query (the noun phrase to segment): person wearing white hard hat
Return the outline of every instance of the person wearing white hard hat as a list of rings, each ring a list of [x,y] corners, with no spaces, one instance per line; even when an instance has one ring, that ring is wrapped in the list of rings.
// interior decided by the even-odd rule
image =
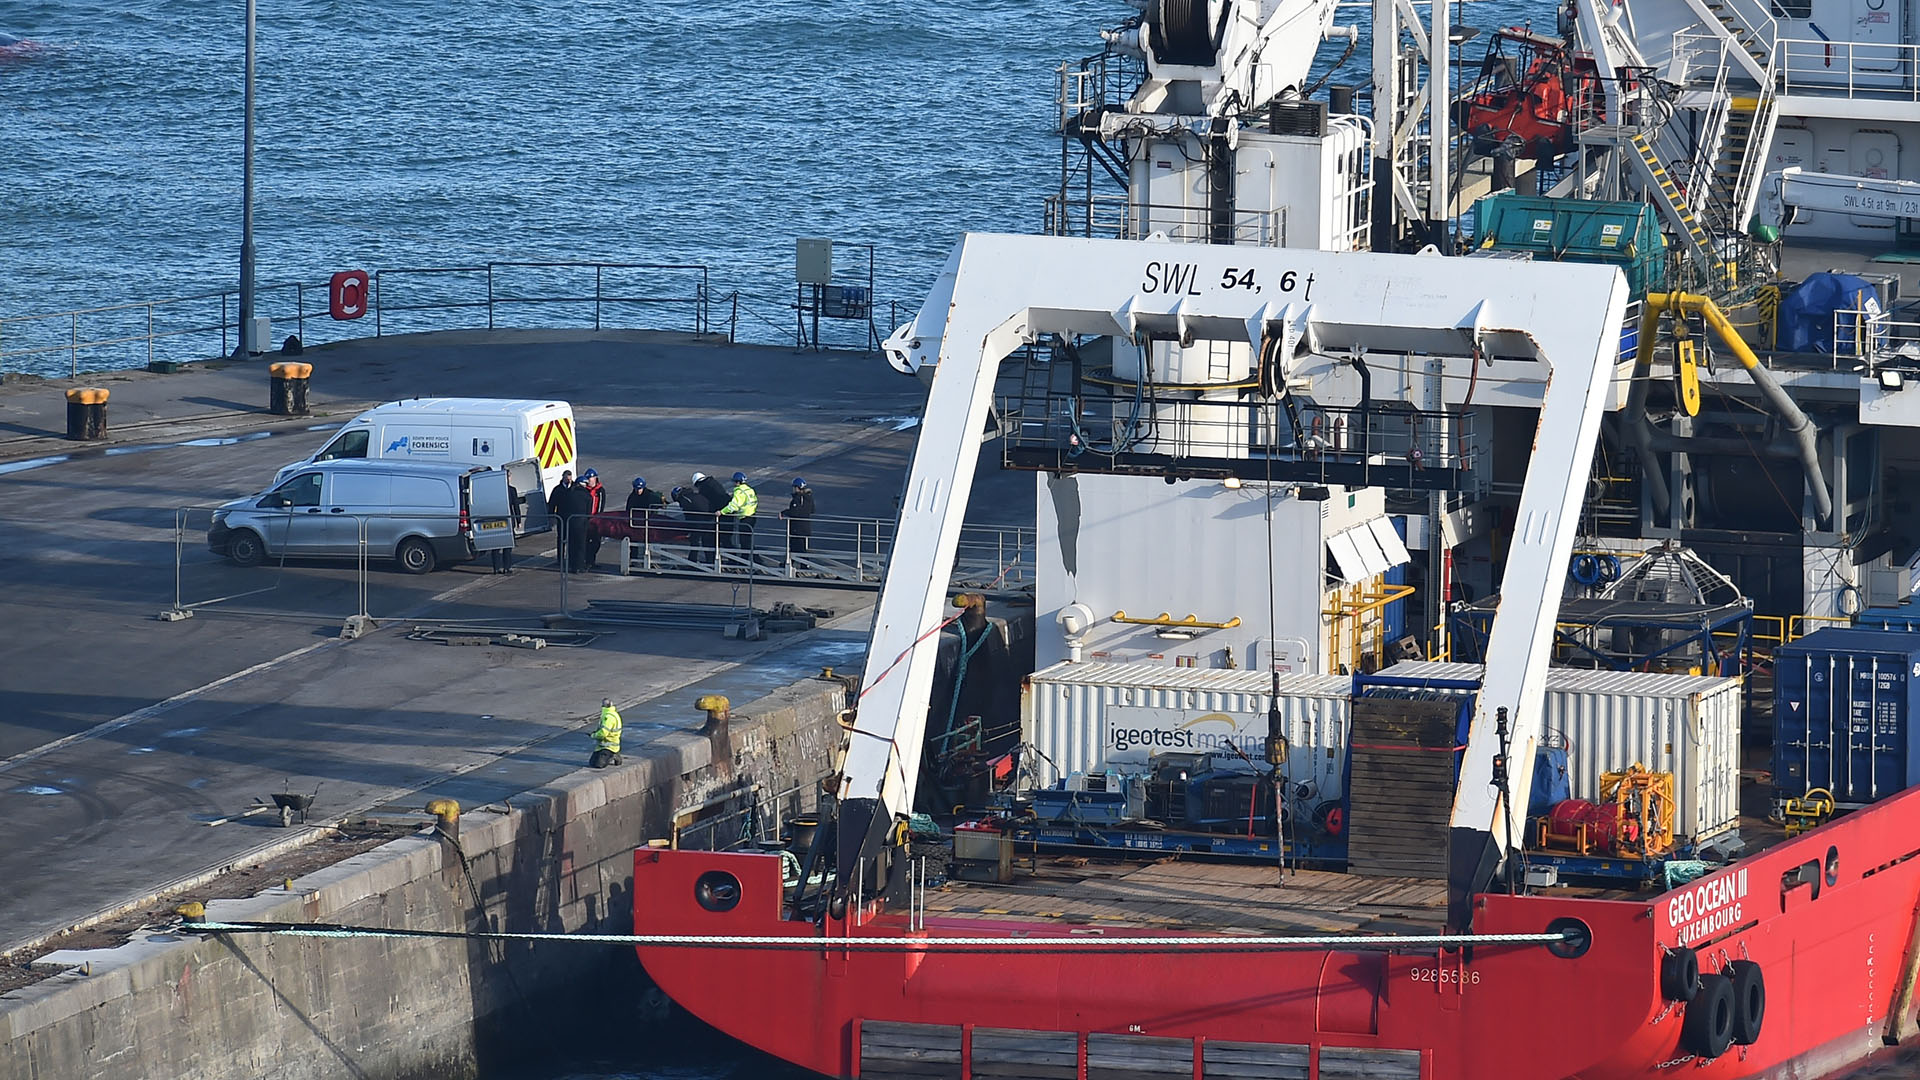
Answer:
[[[707,503],[705,516],[693,520],[693,527],[705,529],[703,540],[708,548],[717,551],[722,532],[719,512],[731,501],[731,495],[727,489],[718,479],[703,472],[694,472],[690,487]]]

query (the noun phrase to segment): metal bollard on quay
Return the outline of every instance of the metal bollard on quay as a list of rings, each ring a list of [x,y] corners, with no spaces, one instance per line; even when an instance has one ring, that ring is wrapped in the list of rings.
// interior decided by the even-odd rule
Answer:
[[[270,412],[275,415],[296,416],[309,414],[308,389],[313,365],[304,362],[284,361],[269,365],[270,379]]]
[[[109,392],[106,388],[74,388],[66,391],[67,411],[67,439],[75,441],[97,441],[105,438],[108,430],[106,409]]]

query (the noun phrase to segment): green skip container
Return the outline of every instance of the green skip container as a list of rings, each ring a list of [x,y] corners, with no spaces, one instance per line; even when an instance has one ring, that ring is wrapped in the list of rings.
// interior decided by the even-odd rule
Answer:
[[[1654,207],[1642,202],[1559,199],[1502,192],[1477,199],[1473,210],[1477,250],[1530,252],[1534,259],[1608,264],[1619,267],[1626,276],[1634,300],[1664,289],[1666,277],[1666,248]]]

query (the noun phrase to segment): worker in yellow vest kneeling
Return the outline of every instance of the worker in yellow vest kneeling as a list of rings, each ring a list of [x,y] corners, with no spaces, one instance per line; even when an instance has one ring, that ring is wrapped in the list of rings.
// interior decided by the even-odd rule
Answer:
[[[604,768],[621,764],[620,752],[622,725],[621,716],[610,699],[603,699],[599,724],[591,735],[597,746],[590,759],[590,768]]]

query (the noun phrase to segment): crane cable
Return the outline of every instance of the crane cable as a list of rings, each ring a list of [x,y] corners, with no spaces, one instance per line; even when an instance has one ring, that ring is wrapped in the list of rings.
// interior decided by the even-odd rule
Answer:
[[[315,923],[209,921],[182,922],[179,932],[197,935],[252,934],[339,939],[406,938],[546,942],[665,948],[753,949],[777,951],[816,951],[827,949],[884,953],[1096,953],[1249,952],[1354,948],[1362,949],[1459,948],[1504,945],[1564,945],[1584,938],[1578,930],[1498,934],[1228,936],[1163,936],[1024,938],[977,936],[939,937],[830,937],[769,935],[598,934],[528,933],[410,929]]]

